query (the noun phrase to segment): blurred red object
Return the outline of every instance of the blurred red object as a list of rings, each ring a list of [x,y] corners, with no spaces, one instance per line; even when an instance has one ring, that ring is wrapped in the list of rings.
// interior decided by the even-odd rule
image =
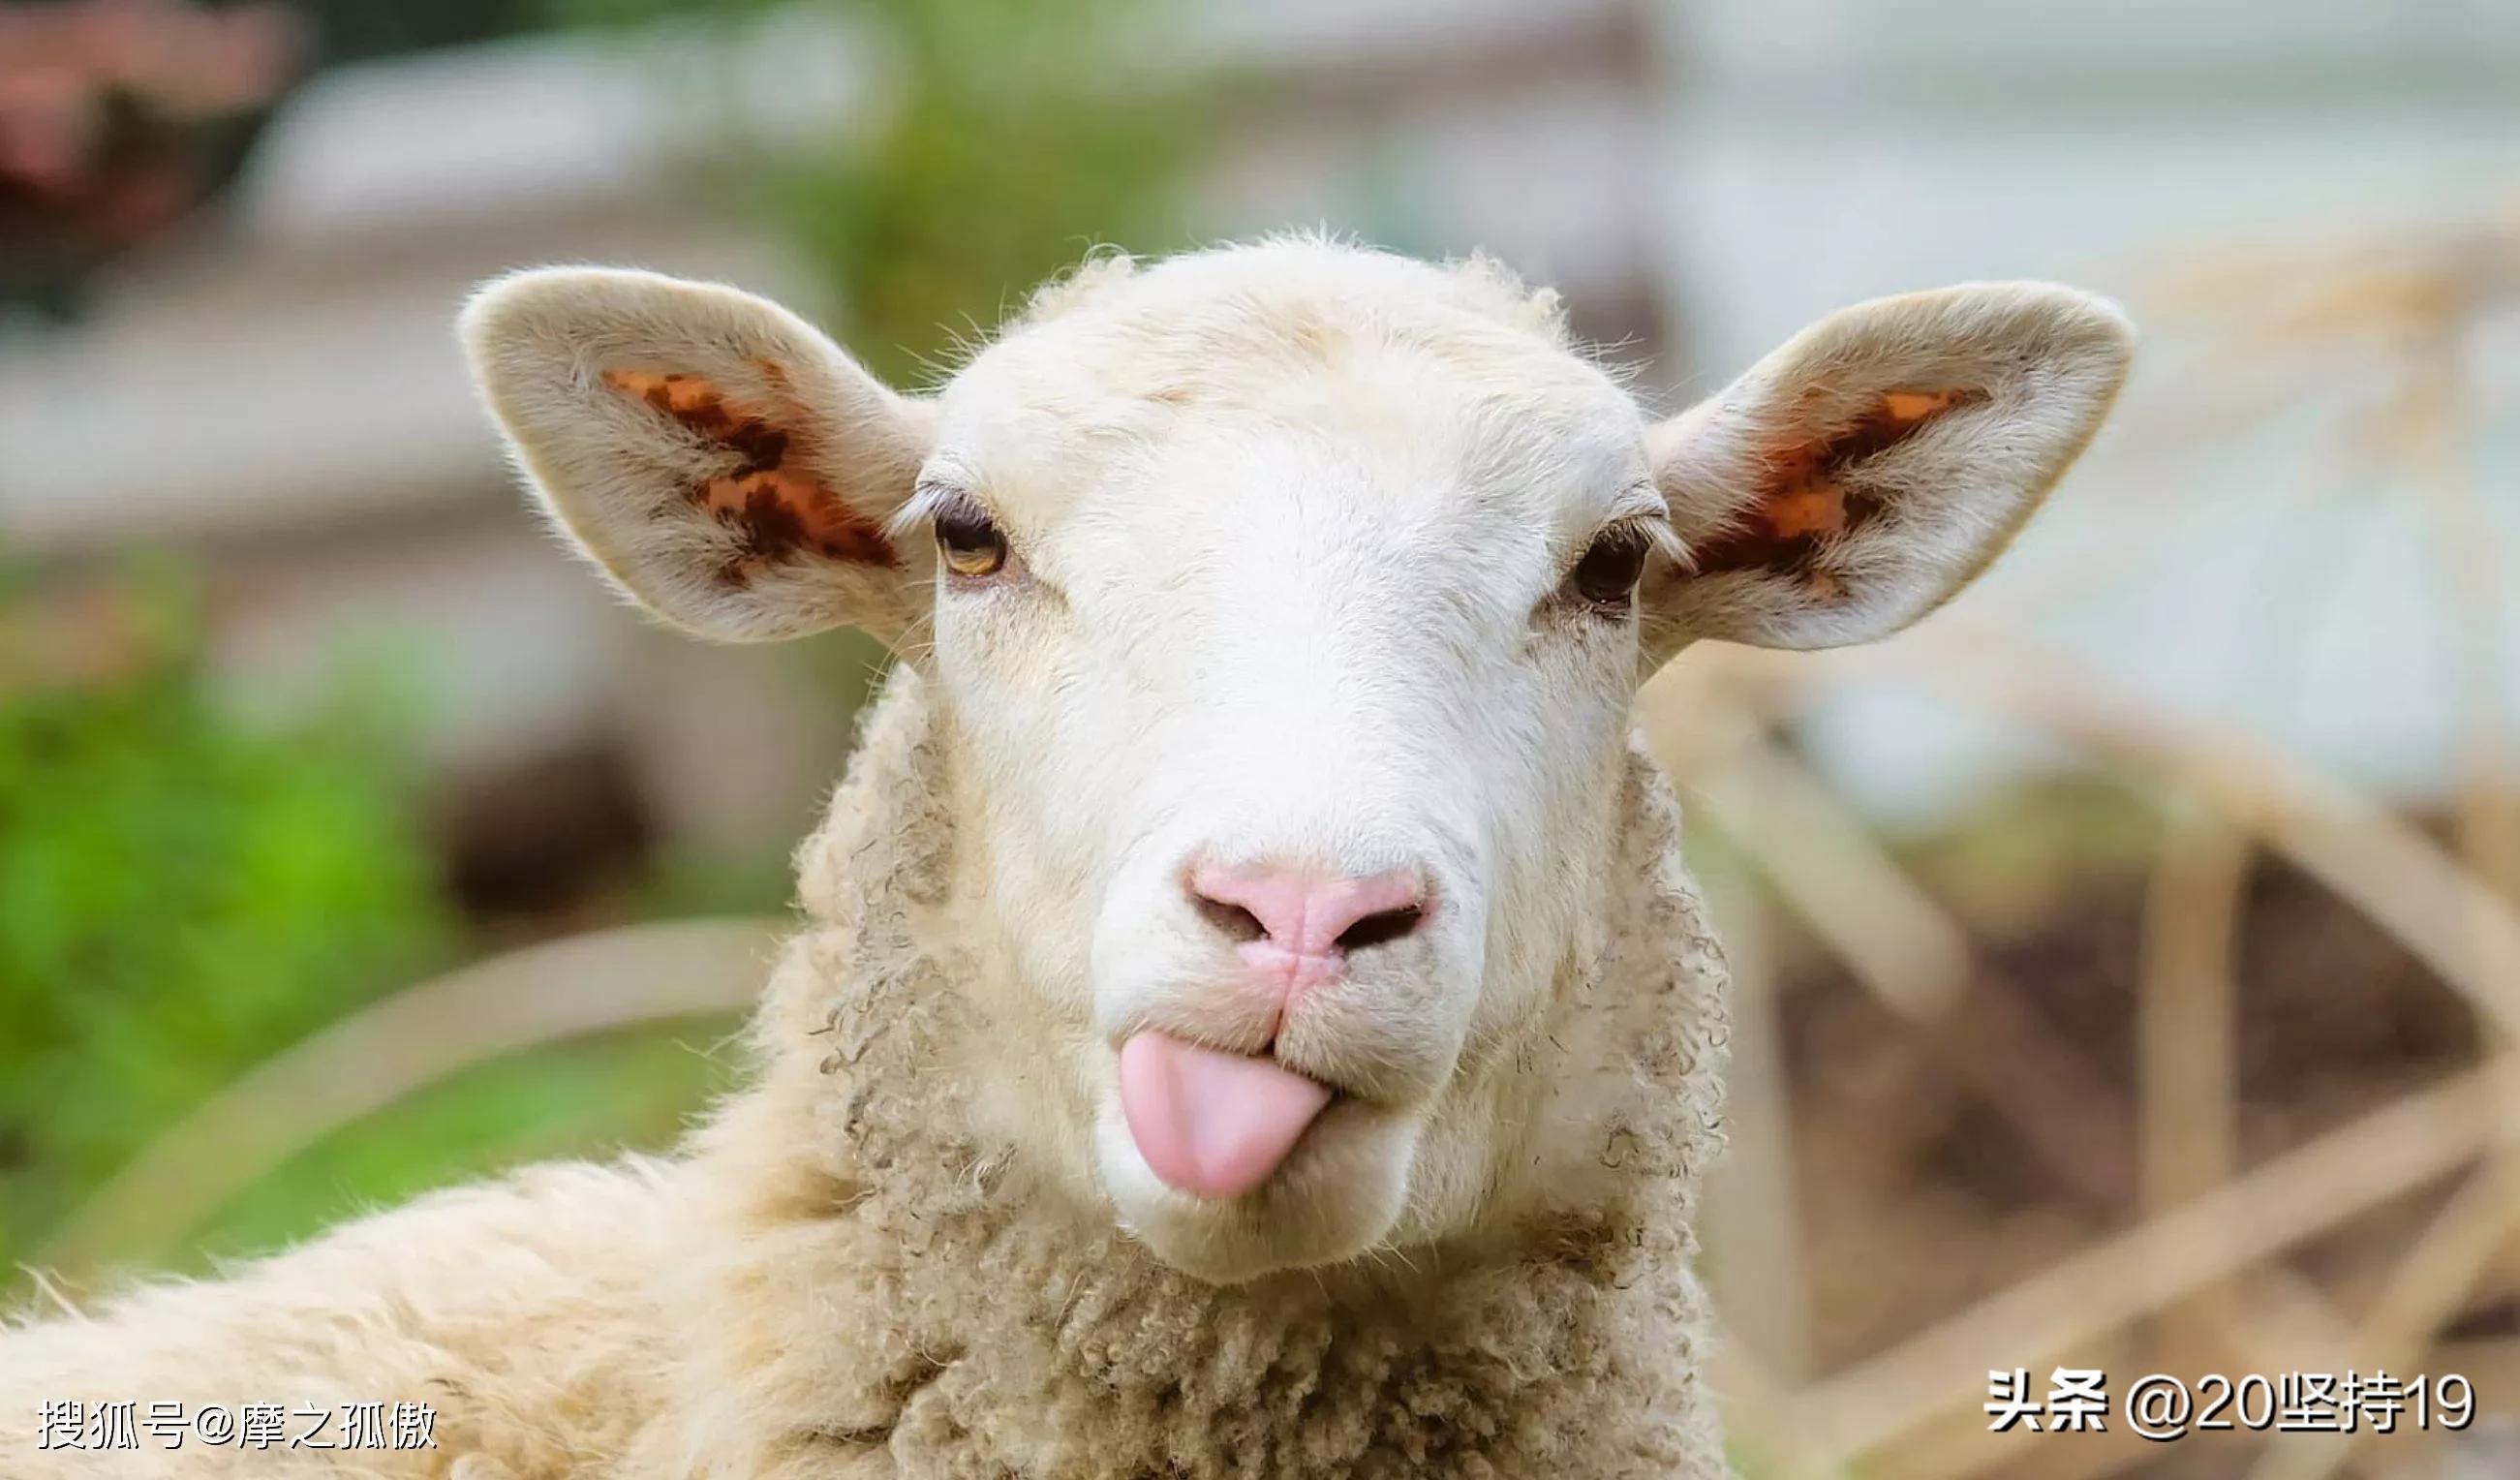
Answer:
[[[52,0],[52,4],[0,2],[0,252],[46,258],[90,255],[129,244],[159,229],[223,184],[236,125],[262,113],[298,73],[305,54],[304,32],[292,13],[270,1],[210,9],[181,0]]]

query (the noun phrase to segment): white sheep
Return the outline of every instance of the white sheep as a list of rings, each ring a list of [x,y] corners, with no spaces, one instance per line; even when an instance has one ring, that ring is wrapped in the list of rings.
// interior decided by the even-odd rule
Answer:
[[[1690,1222],[1697,1184],[1719,1144],[1724,966],[1681,860],[1673,798],[1629,733],[1637,683],[1692,638],[1808,647],[1877,638],[1929,611],[1992,560],[2095,430],[2125,373],[2130,332],[2111,306],[2046,285],[1972,286],[1871,302],[1825,319],[1695,410],[1650,426],[1625,388],[1570,345],[1554,302],[1484,259],[1440,267],[1303,238],[1140,264],[1102,257],[1050,290],[933,397],[892,393],[798,318],[743,292],[634,272],[548,269],[490,284],[462,326],[488,401],[544,507],[619,586],[672,624],[720,640],[775,639],[856,622],[901,655],[799,875],[803,919],[752,1029],[758,1074],[670,1159],[545,1167],[375,1215],[216,1282],[160,1286],[0,1337],[0,1472],[19,1480],[105,1474],[569,1476],[1661,1476],[1722,1473]],[[44,1401],[429,1405],[431,1449],[45,1448]]]

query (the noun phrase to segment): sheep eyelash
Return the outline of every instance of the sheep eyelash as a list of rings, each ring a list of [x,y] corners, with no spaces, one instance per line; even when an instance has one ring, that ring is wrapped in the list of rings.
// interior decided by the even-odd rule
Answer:
[[[933,521],[939,516],[960,506],[970,510],[1002,529],[1007,526],[968,483],[959,478],[932,474],[922,477],[914,487],[912,495],[884,524],[888,537],[899,539]]]
[[[1686,563],[1686,547],[1661,512],[1642,512],[1613,518],[1593,530],[1582,543],[1571,550],[1557,566],[1551,591],[1562,595],[1583,561],[1604,539],[1621,536],[1635,539],[1643,546],[1648,566],[1657,556],[1677,563]]]

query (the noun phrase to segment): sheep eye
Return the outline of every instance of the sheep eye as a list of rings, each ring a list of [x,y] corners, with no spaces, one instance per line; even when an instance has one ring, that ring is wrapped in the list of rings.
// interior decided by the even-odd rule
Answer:
[[[1567,577],[1567,587],[1584,600],[1599,606],[1624,608],[1631,602],[1646,559],[1647,542],[1643,532],[1632,526],[1618,526],[1598,534]]]
[[[1009,551],[1005,537],[990,518],[974,506],[960,506],[943,510],[934,517],[934,535],[944,563],[954,574],[967,577],[984,577],[998,572],[1007,562]]]

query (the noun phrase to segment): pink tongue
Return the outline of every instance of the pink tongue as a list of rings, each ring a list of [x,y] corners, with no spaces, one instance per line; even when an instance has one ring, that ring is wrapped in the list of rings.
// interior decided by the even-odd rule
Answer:
[[[1230,1054],[1148,1030],[1130,1038],[1122,1048],[1119,1067],[1122,1107],[1133,1138],[1149,1167],[1170,1187],[1204,1197],[1235,1197],[1261,1184],[1274,1172],[1331,1097],[1328,1088],[1282,1068],[1270,1058]]]

